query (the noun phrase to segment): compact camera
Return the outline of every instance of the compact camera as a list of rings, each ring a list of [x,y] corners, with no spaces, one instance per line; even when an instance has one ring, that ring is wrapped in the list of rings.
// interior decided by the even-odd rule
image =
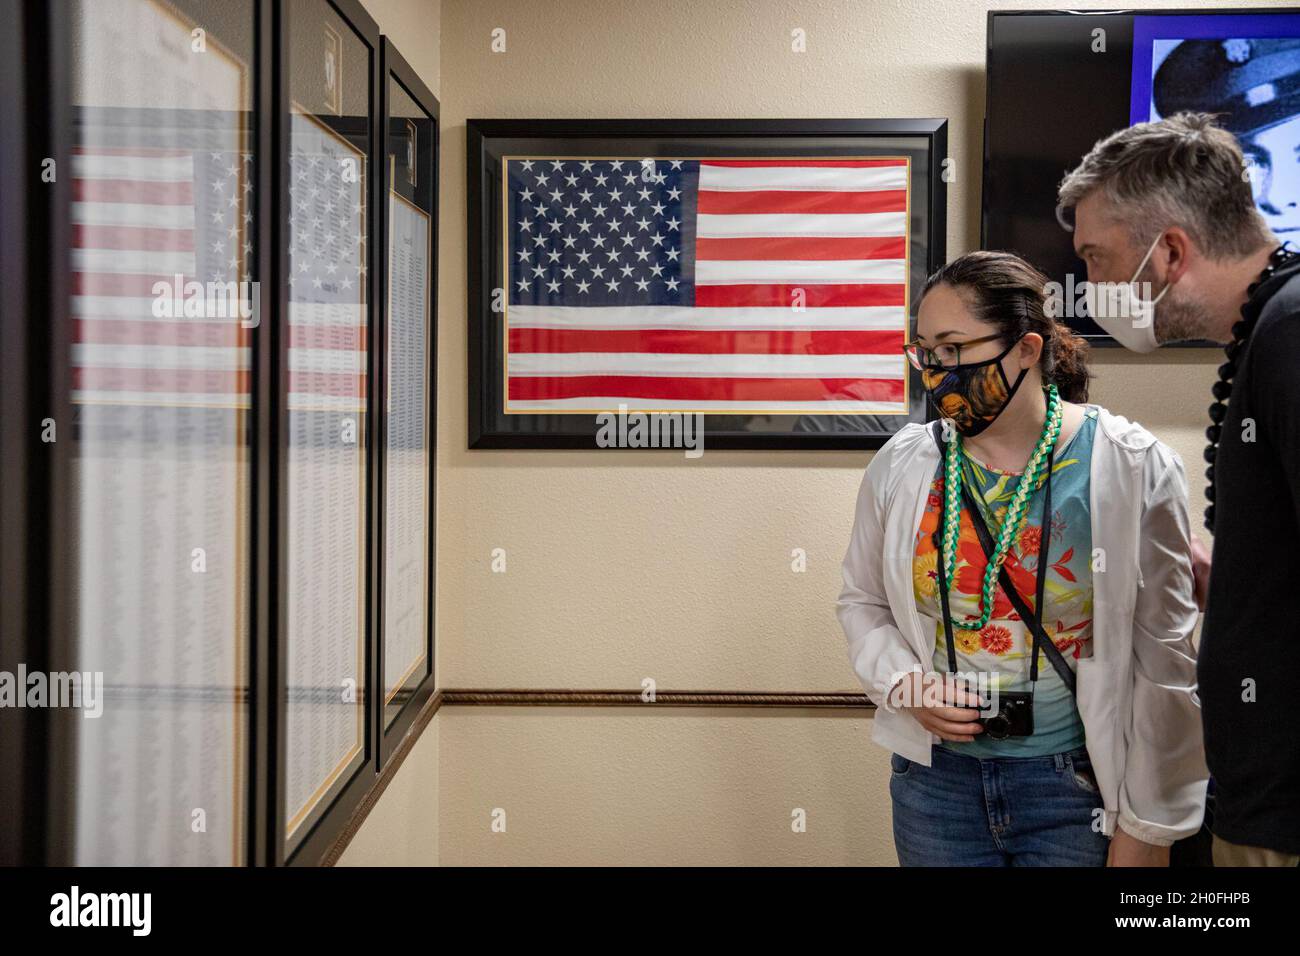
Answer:
[[[998,712],[979,720],[984,729],[984,735],[990,738],[999,740],[1011,737],[1025,737],[1033,735],[1033,692],[1000,692],[998,696]],[[976,705],[961,705],[967,709],[983,710]]]

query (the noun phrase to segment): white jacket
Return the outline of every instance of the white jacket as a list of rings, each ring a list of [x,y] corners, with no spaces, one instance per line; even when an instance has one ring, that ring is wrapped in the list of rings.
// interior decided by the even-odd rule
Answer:
[[[1100,409],[1091,460],[1090,503],[1094,555],[1093,656],[1077,660],[1077,703],[1086,734],[1086,746],[1102,796],[1105,834],[1113,836],[1115,825],[1148,844],[1166,845],[1197,832],[1203,819],[1207,779],[1192,633],[1196,622],[1185,473],[1179,456],[1139,425]],[[850,661],[867,695],[876,705],[871,736],[879,744],[927,767],[931,762],[931,745],[940,741],[907,712],[885,707],[885,694],[905,671],[931,672],[937,621],[919,613],[914,597],[912,572],[916,535],[940,457],[929,427],[911,422],[890,439],[868,463],[857,498],[854,526],[842,567],[843,584],[836,611],[847,638]]]

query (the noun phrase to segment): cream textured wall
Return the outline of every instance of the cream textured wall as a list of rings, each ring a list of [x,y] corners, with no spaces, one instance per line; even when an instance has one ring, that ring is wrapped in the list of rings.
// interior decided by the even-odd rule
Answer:
[[[670,451],[466,451],[465,122],[467,117],[948,117],[957,180],[949,186],[948,256],[977,247],[987,4],[968,0],[662,0],[652,4],[611,0],[444,0],[441,9],[441,80],[444,134],[440,277],[438,636],[439,686],[458,688],[637,688],[646,677],[669,689],[817,691],[858,690],[832,608],[866,453],[709,452],[696,461]],[[889,827],[888,756],[868,742],[869,718],[818,711],[451,708],[439,715],[439,859],[445,863],[895,863]],[[1095,399],[1147,425],[1185,457],[1192,480],[1192,514],[1200,515],[1204,407],[1220,352],[1170,352],[1148,359],[1105,351],[1097,357]],[[808,810],[808,833],[791,833],[791,811]],[[491,30],[506,29],[506,53],[490,52]],[[793,28],[807,32],[807,53],[790,52]],[[508,571],[492,574],[492,549],[505,548]],[[806,574],[790,570],[794,547],[809,555]],[[506,811],[507,832],[490,831],[493,809]],[[1048,6],[999,2],[997,8]]]
[[[441,6],[440,0],[362,0],[363,4],[378,23],[382,33],[389,36],[399,51],[435,95],[440,98],[440,40]]]

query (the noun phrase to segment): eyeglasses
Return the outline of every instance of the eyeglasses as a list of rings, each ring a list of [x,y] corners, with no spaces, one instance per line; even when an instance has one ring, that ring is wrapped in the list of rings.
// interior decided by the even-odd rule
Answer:
[[[937,345],[934,349],[925,348],[914,341],[905,344],[902,348],[911,365],[919,370],[929,367],[951,368],[960,364],[961,350],[968,347],[1001,339],[1003,334],[999,333],[958,343],[950,342]]]

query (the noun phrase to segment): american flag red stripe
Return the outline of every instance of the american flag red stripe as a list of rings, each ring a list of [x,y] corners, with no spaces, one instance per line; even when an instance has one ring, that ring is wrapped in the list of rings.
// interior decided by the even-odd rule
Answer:
[[[735,284],[712,286],[702,286],[697,289],[697,306],[707,308],[753,307],[789,307],[797,294],[803,295],[805,308],[834,308],[849,307],[902,306],[905,301],[905,288],[903,284],[861,284]],[[903,331],[899,329],[899,345],[901,350]]]
[[[136,393],[151,393],[158,396],[195,395],[226,395],[247,392],[251,386],[250,372],[184,368],[158,368],[136,367],[118,368],[81,365],[73,369],[73,390]]]
[[[177,273],[165,274],[160,272],[148,274],[131,274],[74,272],[72,278],[72,293],[76,296],[126,297],[152,300],[154,285],[159,282],[173,283]],[[196,281],[196,277],[192,274],[182,274],[184,282]]]
[[[827,390],[847,392],[857,386],[862,386],[861,400],[881,402],[902,402],[904,395],[903,382],[883,379],[867,380],[853,378],[833,379],[808,379],[777,377],[670,377],[648,376],[571,376],[545,380],[529,377],[512,378],[510,399],[519,401],[574,398],[592,395],[620,396],[635,399],[701,401],[725,403],[770,401],[774,397],[784,401],[815,402],[823,399]]]
[[[851,237],[847,238],[827,237],[748,237],[709,239],[697,239],[697,254],[714,261],[729,260],[837,260],[904,259],[906,255],[906,241],[901,237]]]
[[[194,200],[192,183],[180,181],[138,181],[114,179],[92,180],[76,179],[73,185],[73,200],[79,202],[114,202],[165,205],[191,205]]]
[[[907,329],[909,167],[906,158],[635,160],[507,160],[511,301],[507,304],[507,412],[585,412],[615,410],[620,403],[642,410],[811,414],[906,414],[906,362],[901,352]],[[678,278],[687,295],[674,297]]]
[[[115,320],[98,317],[84,317],[74,320],[74,342],[88,344],[141,345],[174,345],[214,347],[239,345],[241,337],[237,324],[227,321],[214,322],[195,319],[178,321],[146,320]],[[290,347],[301,349],[319,349],[364,350],[366,329],[357,327],[329,327],[294,325],[289,329]]]
[[[792,158],[768,159],[743,159],[731,160],[716,158],[711,158],[705,161],[711,167],[725,167],[758,168],[768,167],[789,168],[812,167],[823,169],[842,168],[846,169],[881,168],[893,168],[907,164],[905,160],[894,158],[859,159],[831,158],[804,159]]]
[[[647,329],[607,329],[591,330],[518,328],[509,330],[509,348],[512,353],[566,352],[630,352],[720,354],[797,354],[838,352],[850,354],[872,354],[891,355],[898,351],[902,343],[897,332],[869,330],[832,330],[775,332],[751,330],[731,331]]]
[[[73,230],[73,248],[114,249],[150,251],[194,251],[194,234],[192,229],[176,229],[118,226],[74,225]]]
[[[902,212],[906,210],[907,195],[905,190],[883,190],[874,192],[789,191],[718,192],[700,192],[698,212],[709,214],[817,213],[824,214]]]

